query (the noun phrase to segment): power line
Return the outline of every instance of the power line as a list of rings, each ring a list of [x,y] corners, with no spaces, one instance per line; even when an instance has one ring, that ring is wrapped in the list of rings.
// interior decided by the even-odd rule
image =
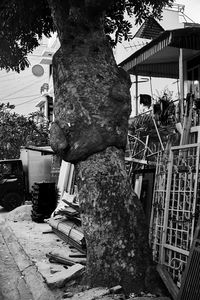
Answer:
[[[36,98],[26,101],[16,105],[14,106],[17,107],[23,105],[27,103],[29,103],[37,99],[42,98],[40,97],[36,97]]]
[[[192,23],[197,23],[193,21],[195,20],[193,20],[189,17],[183,12],[181,12],[186,22],[187,20],[186,21],[185,17],[189,19]]]
[[[1,80],[0,80],[0,84],[2,82],[8,81],[6,80],[12,81],[13,80],[20,80],[24,78],[31,77],[35,78],[34,77],[34,75],[32,73],[28,74],[23,74],[21,73],[19,77],[16,78],[16,77],[12,79],[9,78],[7,79],[5,75],[5,79]],[[11,74],[15,76],[17,74]],[[49,75],[47,74],[46,74],[47,77]],[[0,79],[2,78],[0,75]],[[45,78],[45,74],[44,76]],[[41,77],[42,79],[42,76]]]
[[[0,79],[3,78],[7,77],[11,75],[16,75],[13,73],[9,73],[11,74],[7,74],[0,76]]]
[[[3,91],[13,91],[13,93],[16,93],[18,91],[17,88],[21,87],[22,85],[22,89],[23,89],[27,87],[26,86],[25,84],[24,88],[23,87],[22,83],[26,84],[31,82],[33,82],[34,81],[29,79],[28,81],[23,80],[19,81],[10,81],[6,82],[1,86],[0,84],[0,89],[1,93]],[[37,81],[39,82],[35,82],[35,87],[34,85],[31,89],[30,87],[31,93],[33,93],[33,89],[37,88],[37,91],[38,93],[41,86],[44,82],[45,81]],[[8,97],[6,96],[11,97],[7,95],[2,94],[4,95],[0,97],[4,97],[6,98]],[[16,92],[15,91],[16,89]]]
[[[9,94],[4,97],[5,98],[7,98],[19,92],[24,90],[25,89],[26,89],[31,86],[35,84],[40,82],[41,80],[40,78],[39,80],[28,85],[24,87]]]
[[[29,97],[30,98],[31,97],[38,96],[38,94],[33,94],[35,95],[30,95],[22,96],[11,98],[3,98],[4,102],[6,100],[12,100],[25,98]]]

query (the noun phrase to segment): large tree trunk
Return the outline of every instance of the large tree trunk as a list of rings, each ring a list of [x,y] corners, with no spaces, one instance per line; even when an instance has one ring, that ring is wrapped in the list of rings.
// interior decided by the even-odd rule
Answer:
[[[117,67],[112,51],[103,30],[104,10],[110,1],[104,0],[54,1],[49,0],[50,6],[61,44],[60,48],[54,56],[53,61],[53,68],[55,95],[55,104],[54,109],[55,121],[51,129],[51,144],[54,150],[60,154],[64,160],[71,162],[75,164],[78,180],[79,201],[81,205],[83,226],[87,244],[87,278],[90,286],[101,285],[111,286],[117,284],[122,284],[126,291],[139,290],[144,287],[145,272],[151,259],[148,243],[147,227],[145,223],[142,208],[137,198],[133,192],[125,170],[124,153],[126,142],[128,123],[131,108],[129,91],[130,85],[129,76]]]
[[[146,269],[150,262],[150,255],[147,242],[148,240],[147,228],[140,202],[137,197],[132,191],[125,167],[124,158],[124,152],[114,147],[108,147],[106,150],[90,156],[89,158],[76,164],[76,169],[78,177],[78,185],[82,216],[82,221],[88,249],[87,271],[88,281],[90,285],[103,285],[112,286],[121,284],[127,292],[133,291],[144,290],[145,275]]]

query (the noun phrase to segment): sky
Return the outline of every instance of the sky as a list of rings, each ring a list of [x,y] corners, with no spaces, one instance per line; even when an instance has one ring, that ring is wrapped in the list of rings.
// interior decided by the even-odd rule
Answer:
[[[199,23],[200,23],[200,0],[180,0],[176,1],[177,4],[181,4],[185,5],[185,9],[184,13],[194,21],[194,22]]]
[[[44,83],[48,82],[48,65],[42,65],[44,70],[44,74],[39,77],[33,75],[32,71],[32,67],[40,63],[42,57],[42,53],[46,47],[48,42],[45,38],[40,47],[35,50],[29,57],[31,64],[29,68],[19,74],[15,72],[11,72],[7,73],[5,70],[0,71],[0,102],[9,102],[16,105],[15,111],[20,114],[28,115],[31,112],[36,111],[36,105],[41,99],[40,88]],[[178,0],[174,3],[185,5],[184,13],[187,17],[188,23],[190,20],[200,24],[200,0]],[[158,93],[165,88],[176,89],[176,85],[173,80],[168,85],[166,82],[157,84],[153,82],[154,90]],[[129,47],[129,44],[124,52],[126,56],[131,54],[137,50],[141,47],[141,41],[136,41],[134,46]],[[126,58],[119,54],[118,59],[118,63]],[[160,90],[156,88],[159,86]],[[123,45],[123,51],[125,48]]]
[[[44,73],[39,76],[34,76],[32,70],[33,66],[40,64],[42,57],[42,53],[46,48],[47,44],[45,39],[45,43],[42,42],[40,47],[39,47],[31,54],[28,57],[30,63],[30,67],[19,73],[11,71],[8,72],[4,70],[0,71],[0,103],[6,103],[8,102],[15,105],[15,112],[21,114],[28,115],[29,113],[37,110],[35,106],[41,99],[40,89],[44,82],[48,82],[49,78],[49,73],[47,65],[42,65]]]

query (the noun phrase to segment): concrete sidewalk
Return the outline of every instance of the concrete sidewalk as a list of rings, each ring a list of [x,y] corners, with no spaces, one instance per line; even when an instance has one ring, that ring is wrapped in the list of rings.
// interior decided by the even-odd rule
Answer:
[[[0,223],[0,299],[3,300],[54,300],[56,299],[52,292],[48,288],[44,282],[42,277],[33,263],[29,258],[20,244],[17,239],[11,228],[6,224],[5,220],[1,216]]]
[[[78,284],[75,280],[61,288],[59,287],[51,289],[48,287],[44,279],[47,269],[51,268],[49,276],[53,276],[55,272],[56,264],[51,264],[46,256],[46,255],[50,250],[63,249],[67,250],[69,246],[61,240],[52,232],[48,232],[50,228],[47,223],[38,224],[31,221],[30,212],[30,208],[24,206],[4,215],[0,215],[0,300],[60,300],[69,297],[74,300],[96,300],[97,298],[102,300],[121,299],[126,299],[118,295],[113,295],[104,288],[93,289],[84,291],[84,287]],[[154,298],[145,297],[145,300],[170,300],[169,298],[161,297]],[[129,300],[144,300],[144,297],[133,297]]]

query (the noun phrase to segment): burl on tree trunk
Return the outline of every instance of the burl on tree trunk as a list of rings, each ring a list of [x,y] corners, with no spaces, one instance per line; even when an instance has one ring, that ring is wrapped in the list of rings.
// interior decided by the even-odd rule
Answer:
[[[51,128],[51,146],[64,160],[74,163],[77,175],[79,196],[84,232],[87,244],[87,275],[88,283],[92,286],[102,285],[109,286],[120,284],[128,291],[136,291],[144,289],[144,282],[145,272],[151,260],[151,256],[148,246],[148,234],[141,205],[133,192],[125,169],[124,154],[127,136],[128,120],[131,109],[131,103],[129,90],[130,86],[130,80],[126,73],[117,67],[113,54],[103,29],[104,10],[109,1],[102,0],[98,1],[91,0],[87,1],[49,1],[61,45],[59,49],[53,58],[53,74],[55,94],[55,104],[54,109],[55,121]]]

